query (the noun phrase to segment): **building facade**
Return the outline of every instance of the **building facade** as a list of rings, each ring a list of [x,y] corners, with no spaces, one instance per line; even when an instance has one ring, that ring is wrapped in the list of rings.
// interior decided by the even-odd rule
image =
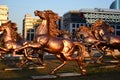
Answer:
[[[35,27],[37,24],[37,22],[40,22],[40,18],[38,17],[33,17],[29,14],[26,14],[24,19],[23,20],[23,31],[22,31],[24,39],[30,41],[32,41],[34,38],[35,31]]]
[[[9,18],[8,19],[9,13],[9,11],[7,6],[5,5],[0,5],[0,26],[2,23],[6,23],[7,22]]]
[[[120,35],[120,10],[106,9],[94,8],[96,9],[81,9],[76,11],[74,10],[75,11],[70,11],[64,14],[63,17],[63,23],[64,29],[66,29],[71,32],[74,32],[76,28],[81,27],[79,26],[85,25],[90,27],[92,23],[94,23],[96,20],[101,19],[109,23],[111,27],[112,26],[113,26],[115,30],[115,35]]]

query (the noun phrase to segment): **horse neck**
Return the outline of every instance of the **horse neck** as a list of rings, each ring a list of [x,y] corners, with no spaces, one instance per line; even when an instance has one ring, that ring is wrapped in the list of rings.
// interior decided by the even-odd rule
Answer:
[[[70,39],[70,36],[67,34],[63,34],[63,38]]]
[[[89,34],[85,32],[81,32],[81,36],[82,34],[84,38],[88,37],[89,35]]]
[[[11,32],[12,31],[8,28],[6,28],[6,33],[2,36],[4,36],[4,42],[11,41],[12,41]]]
[[[48,25],[49,27],[47,20],[43,20],[41,24],[37,27],[36,32],[36,36],[41,35],[49,34],[49,30]]]

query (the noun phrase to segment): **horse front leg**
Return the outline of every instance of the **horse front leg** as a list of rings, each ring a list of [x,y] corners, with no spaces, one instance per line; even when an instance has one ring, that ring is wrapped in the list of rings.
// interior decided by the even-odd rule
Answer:
[[[2,54],[0,54],[0,59],[4,60],[4,56],[3,58]]]
[[[44,53],[41,53],[44,51],[35,50],[37,49],[30,49],[32,48],[28,49],[30,50],[24,49],[24,54],[25,58],[29,61],[37,60],[40,65],[45,66],[44,61],[43,63],[43,59]],[[35,57],[32,56],[35,54],[37,54],[37,56]]]
[[[114,49],[109,49],[108,53],[109,52],[110,52],[112,56],[115,60],[119,60],[118,59],[115,54],[114,51]]]
[[[21,50],[25,49],[26,48],[41,48],[41,44],[36,42],[32,43],[27,43],[21,47],[18,48],[14,50],[15,52]]]
[[[4,60],[3,54],[6,54],[9,50],[5,48],[0,47],[0,58]]]
[[[10,51],[8,49],[1,47],[0,46],[0,50],[7,52]]]
[[[23,62],[16,65],[20,68],[24,66],[29,60],[28,61],[27,59]]]

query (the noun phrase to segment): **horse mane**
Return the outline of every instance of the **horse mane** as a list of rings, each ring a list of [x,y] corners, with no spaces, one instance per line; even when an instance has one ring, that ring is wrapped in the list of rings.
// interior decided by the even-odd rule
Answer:
[[[7,21],[6,23],[2,23],[1,26],[10,26],[11,22],[11,20]]]
[[[92,32],[90,27],[84,26],[80,26],[78,29],[79,33],[81,31],[87,32],[90,36],[93,36]]]
[[[16,23],[14,23],[10,21],[7,22],[1,25],[1,27],[4,26],[9,27],[10,31],[11,31],[10,34],[13,41],[18,42],[22,39],[23,39],[21,35],[17,32],[17,28]],[[4,40],[3,42],[4,38],[4,37],[6,33],[7,32],[3,32],[0,36],[1,37],[0,40],[3,44]]]
[[[60,19],[60,18],[57,13],[55,13],[51,10],[46,10],[45,12],[48,14],[49,24],[48,23],[49,31],[50,36],[55,37],[57,37],[60,33],[60,31],[56,22],[56,21]]]
[[[109,24],[101,19],[100,19],[98,20],[97,20],[93,23],[91,28],[93,31],[97,29],[101,28],[107,31],[109,28]]]
[[[17,32],[17,27],[16,23],[11,23],[10,29],[11,31],[11,35],[12,39],[16,41],[17,42],[18,42],[23,39],[21,35],[19,35],[21,34]]]

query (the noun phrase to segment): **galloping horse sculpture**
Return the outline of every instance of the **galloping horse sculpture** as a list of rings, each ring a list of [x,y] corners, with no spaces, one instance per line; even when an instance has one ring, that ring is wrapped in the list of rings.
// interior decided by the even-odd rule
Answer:
[[[103,55],[104,56],[108,53],[106,52],[110,52],[112,54],[113,58],[117,59],[115,55],[113,53],[113,48],[110,48],[109,44],[108,46],[109,41],[108,43],[109,39],[110,36],[108,36],[111,35],[114,31],[113,27],[108,26],[108,23],[107,23],[102,20],[98,20],[90,27],[92,28],[85,26],[80,26],[80,28],[78,28],[76,32],[78,34],[76,35],[78,40],[79,38],[80,40],[80,36],[81,34],[83,39],[82,43],[83,41],[88,48],[88,53],[90,53],[90,55],[92,58],[91,53],[92,55],[91,50],[92,46],[96,48],[98,52],[99,51],[102,55],[96,60],[99,61],[102,59]],[[103,29],[105,32],[105,33],[109,33],[109,35],[108,34],[105,38],[104,36],[105,39],[103,39],[102,32]]]
[[[114,49],[117,49],[120,53],[120,36],[116,36],[112,34],[111,34],[102,28],[99,28],[99,34],[104,41],[106,41],[107,44],[106,45],[107,49],[108,47],[110,51],[111,50],[113,53]],[[115,56],[114,54],[114,58],[117,59]]]
[[[6,54],[7,54],[11,52],[13,53],[13,56],[15,54],[14,51],[16,49],[23,46],[23,44],[25,44],[26,43],[19,33],[17,31],[16,23],[14,23],[10,21],[9,21],[5,23],[0,26],[0,32],[2,32],[1,36],[0,37],[1,44],[0,51],[1,57],[4,57],[1,55]],[[17,54],[21,54],[24,55],[24,56],[26,60],[26,61],[20,64],[19,67],[21,67],[26,63],[29,61],[32,61],[32,57],[29,56],[28,51],[26,54],[26,49],[25,49],[23,50],[22,50],[18,52],[17,53]],[[40,58],[35,57],[38,59]],[[42,63],[40,62],[39,62],[40,64]]]
[[[86,47],[89,54],[92,59],[93,59],[95,58],[91,55],[93,55],[92,50],[92,48],[96,48],[100,53],[102,51],[98,48],[98,44],[102,43],[101,42],[101,41],[95,38],[92,32],[90,27],[84,26],[80,26],[80,27],[76,29],[76,34],[77,40],[83,43],[84,43],[84,44]],[[96,60],[99,61],[99,59]]]
[[[18,51],[22,49],[29,48],[27,47],[42,49],[42,50],[47,52],[50,53],[55,54],[58,59],[63,62],[63,63],[54,69],[51,73],[52,74],[53,74],[59,69],[63,66],[65,65],[68,60],[75,60],[77,61],[79,66],[81,70],[83,75],[86,74],[86,70],[82,67],[84,66],[83,63],[84,56],[85,52],[85,48],[84,45],[83,45],[78,42],[74,42],[69,39],[61,38],[63,39],[56,37],[59,33],[58,27],[56,23],[56,21],[60,19],[60,18],[57,14],[50,10],[40,11],[36,10],[34,13],[35,15],[40,17],[42,19],[42,23],[37,27],[35,36],[35,41],[30,43],[28,43],[22,47],[15,50],[16,51]],[[78,57],[73,57],[72,54],[73,56],[76,47],[80,48],[79,49],[79,52],[77,56]]]
[[[118,42],[119,37],[116,36],[111,33],[114,33],[114,28],[110,26],[109,25],[108,23],[100,19],[101,20],[98,20],[94,23],[93,24],[91,28],[91,30],[92,30],[95,37],[97,39],[101,41],[103,41],[103,43],[99,44],[99,46],[103,46],[103,52],[104,52],[103,56],[107,54],[107,52],[110,52],[112,54],[113,58],[117,59],[117,58],[113,52],[115,48],[116,50],[116,46],[113,47],[114,44],[110,43],[112,42],[116,42],[116,39]],[[102,35],[105,33],[105,36]],[[118,46],[117,47],[118,49]]]
[[[19,34],[16,34],[16,30],[17,28],[15,23],[11,23],[11,21],[8,21],[8,22],[1,25],[0,27],[0,31],[3,32],[1,37],[1,41],[3,45],[2,46],[4,47],[0,47],[0,49],[6,52],[10,52],[9,51],[17,48],[23,45],[21,44],[22,40],[21,42],[22,38]]]

